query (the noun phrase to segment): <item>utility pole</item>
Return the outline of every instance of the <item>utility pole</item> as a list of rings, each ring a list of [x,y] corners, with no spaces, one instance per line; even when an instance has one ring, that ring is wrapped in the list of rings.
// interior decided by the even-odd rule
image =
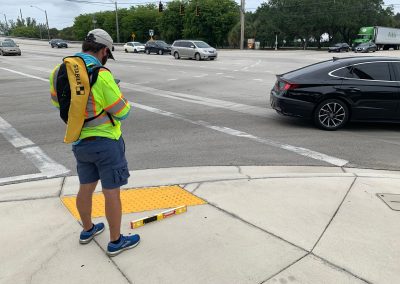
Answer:
[[[117,1],[115,1],[115,5],[116,21],[116,26],[117,36],[117,40],[118,44],[120,42],[119,31],[118,16],[118,12]]]
[[[6,15],[4,12],[3,16],[4,14],[5,22],[5,26],[6,30],[5,31],[6,35],[8,35],[8,25]]]
[[[22,14],[22,10],[20,9],[21,22],[22,24],[23,19]]]
[[[48,23],[47,11],[40,8],[36,6],[32,5],[29,6],[32,7],[33,7],[38,9],[45,13],[46,21],[47,30],[48,34],[48,39],[50,40],[49,26]]]
[[[48,23],[47,11],[45,9],[44,12],[45,10],[46,22],[48,34],[48,38],[50,42],[49,24]]]
[[[244,15],[245,9],[245,0],[241,0],[240,15],[241,30],[240,33],[240,49],[243,50],[244,46],[244,25],[245,19]]]

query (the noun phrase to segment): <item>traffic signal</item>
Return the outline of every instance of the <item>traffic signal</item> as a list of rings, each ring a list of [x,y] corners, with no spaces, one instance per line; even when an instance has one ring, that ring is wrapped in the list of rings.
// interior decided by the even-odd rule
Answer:
[[[158,8],[159,12],[163,12],[163,5],[161,1],[159,3],[159,10]]]
[[[195,14],[197,16],[201,15],[200,14],[200,9],[198,5],[196,5]]]
[[[185,8],[183,4],[180,4],[180,15],[184,15],[184,12]]]

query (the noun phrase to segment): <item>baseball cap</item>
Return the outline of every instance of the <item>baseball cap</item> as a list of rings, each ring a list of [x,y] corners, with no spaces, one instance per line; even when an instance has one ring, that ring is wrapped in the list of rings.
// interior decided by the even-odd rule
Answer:
[[[105,30],[101,29],[96,29],[89,31],[85,39],[85,41],[90,41],[98,43],[105,45],[108,49],[108,54],[109,58],[114,59],[114,58],[111,52],[113,44],[113,41],[111,37]]]

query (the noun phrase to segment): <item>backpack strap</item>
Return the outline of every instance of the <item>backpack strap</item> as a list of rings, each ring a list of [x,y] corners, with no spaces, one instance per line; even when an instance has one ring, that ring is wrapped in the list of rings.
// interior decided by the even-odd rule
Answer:
[[[109,69],[103,66],[94,66],[91,70],[90,75],[89,73],[90,79],[90,86],[92,89],[92,86],[96,83],[100,69],[105,69],[109,71],[110,71]],[[104,108],[99,114],[93,117],[86,119],[85,118],[85,122],[88,122],[93,120],[100,116],[104,111]],[[110,120],[113,126],[115,126],[114,120],[111,115],[110,113],[106,112],[106,113]]]

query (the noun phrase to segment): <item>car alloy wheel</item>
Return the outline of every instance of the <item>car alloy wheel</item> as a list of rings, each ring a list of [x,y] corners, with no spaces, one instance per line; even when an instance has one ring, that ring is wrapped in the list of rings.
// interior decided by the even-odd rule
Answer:
[[[336,130],[344,126],[347,122],[349,118],[349,111],[347,105],[343,102],[339,100],[333,99],[328,99],[319,104],[316,109],[314,113],[314,121],[317,126],[322,129],[327,130]]]
[[[174,56],[175,59],[179,59],[180,57],[178,52],[176,52],[175,51]]]
[[[163,50],[159,50],[158,53],[159,55],[163,55]]]
[[[134,53],[138,53],[137,49],[134,49]]]
[[[200,59],[200,54],[198,53],[195,54],[195,59],[196,61],[200,61],[201,57]]]
[[[146,50],[146,54],[150,54],[150,50]]]

